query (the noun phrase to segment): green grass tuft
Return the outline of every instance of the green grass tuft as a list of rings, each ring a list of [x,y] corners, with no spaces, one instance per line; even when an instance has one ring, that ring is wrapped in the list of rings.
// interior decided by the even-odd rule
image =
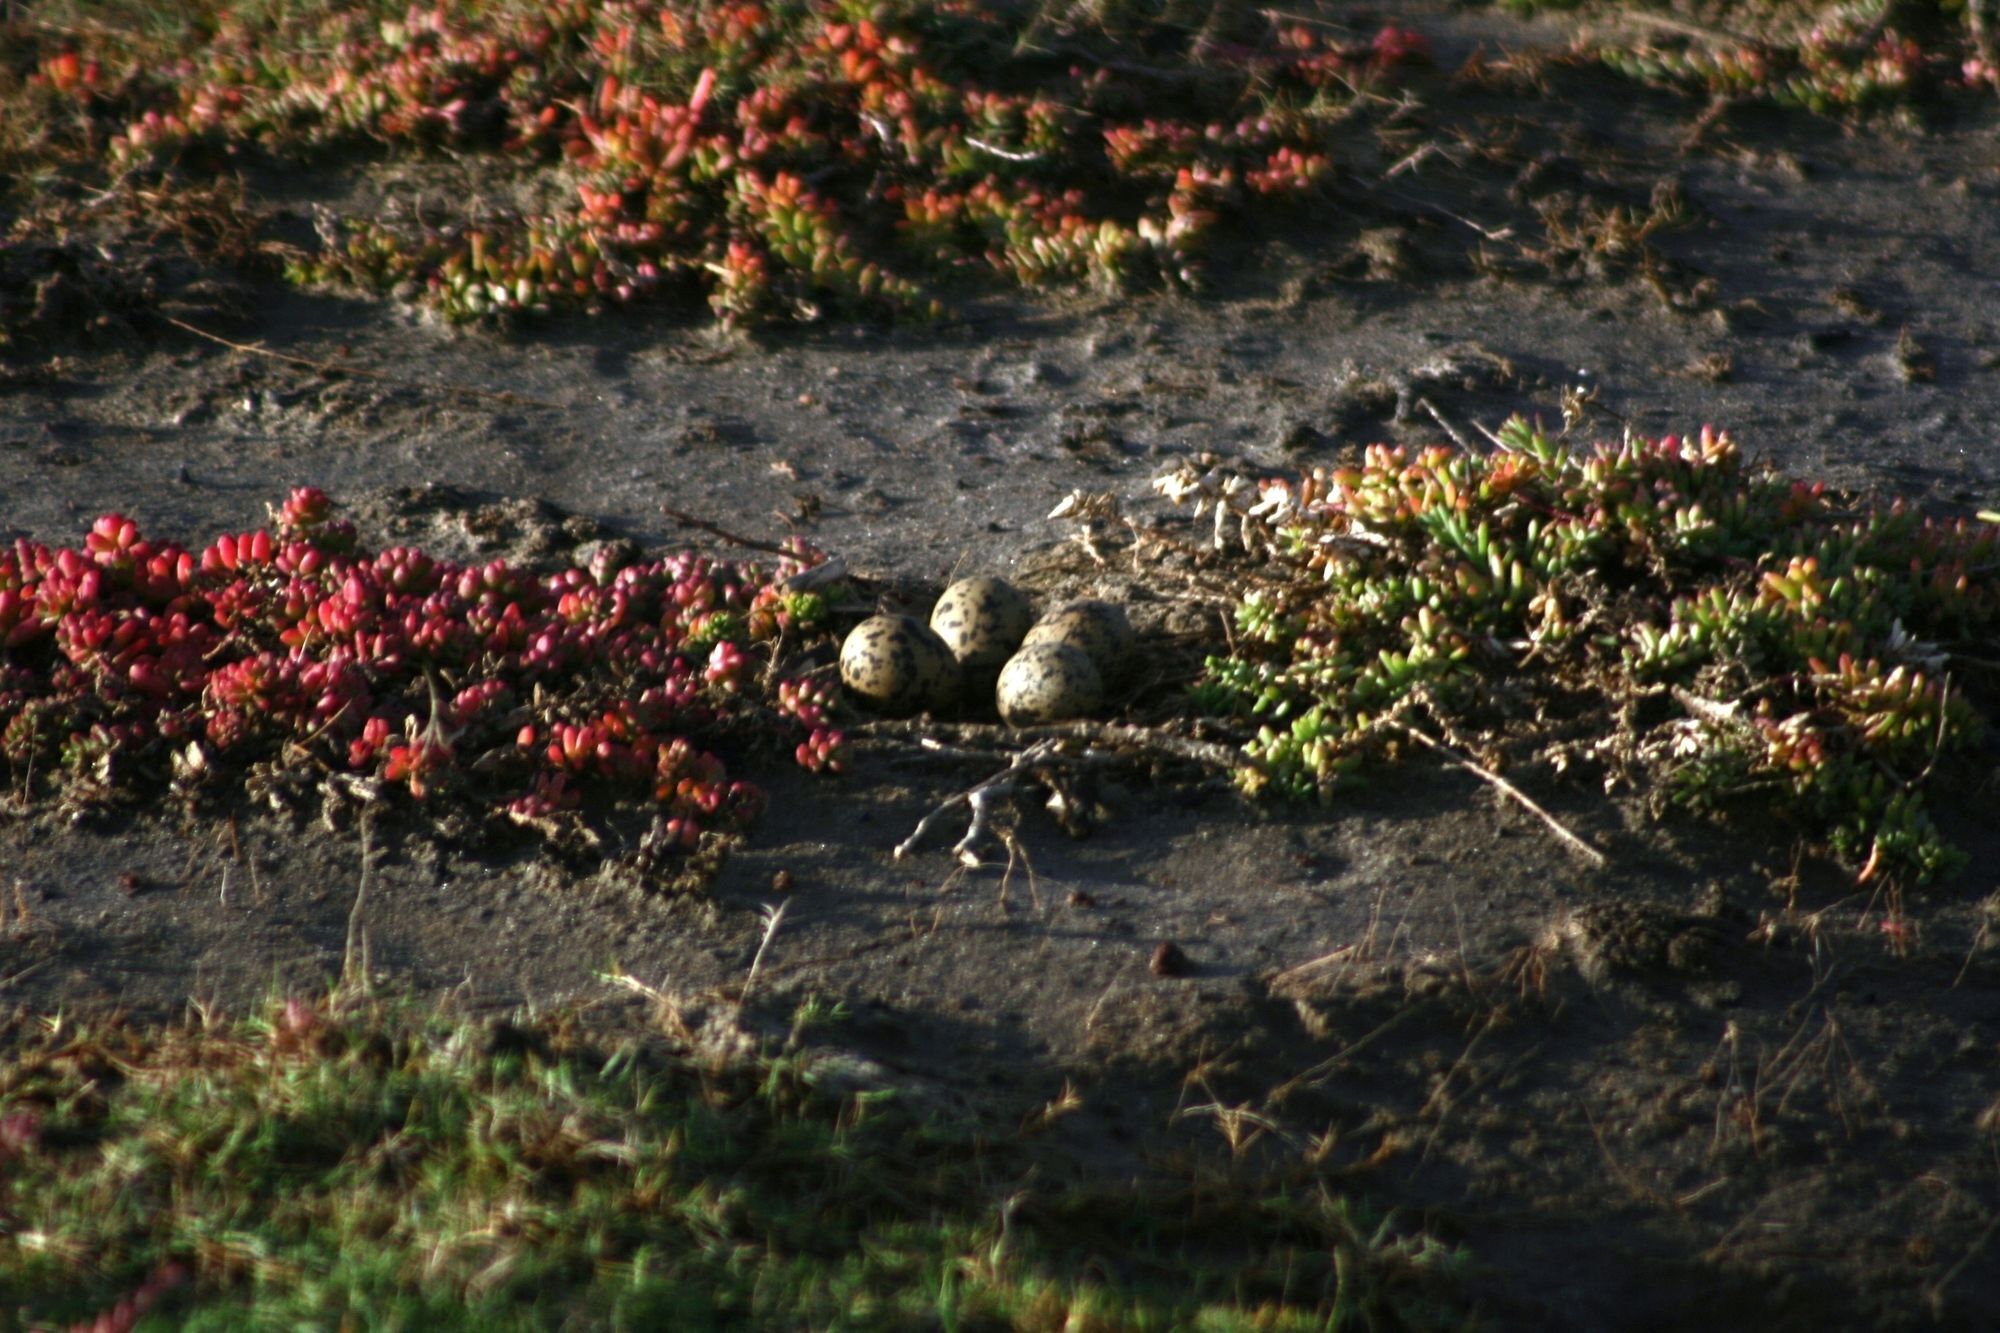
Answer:
[[[2000,627],[2000,593],[1989,576],[2000,553],[2000,524],[1925,516],[1904,502],[1874,503],[1749,467],[1723,432],[1576,447],[1517,418],[1499,432],[1492,453],[1372,446],[1358,465],[1316,469],[1305,478],[1235,486],[1185,470],[1155,484],[1173,499],[1216,506],[1218,545],[1231,530],[1254,576],[1237,612],[1234,652],[1212,658],[1192,697],[1198,705],[1256,726],[1249,783],[1297,797],[1329,797],[1355,769],[1365,748],[1412,714],[1492,725],[1542,748],[1575,716],[1621,719],[1587,749],[1590,762],[1623,782],[1647,774],[1681,802],[1703,811],[1770,803],[1868,878],[1922,884],[1962,864],[1924,809],[1927,784],[1986,731],[1991,662],[1979,649]]]
[[[1434,1242],[1370,1222],[1303,1162],[1108,1182],[1079,1175],[1021,1138],[904,1107],[893,1094],[823,1092],[808,1053],[790,1050],[719,1068],[634,1039],[607,1050],[569,1020],[483,1026],[400,1005],[274,1000],[259,1018],[154,1028],[41,1019],[14,1030],[0,1085],[0,1287],[10,1294],[0,1328],[57,1325],[158,1301],[153,1326],[188,1328],[775,1328],[1280,1329],[1429,1326],[1448,1312],[1454,1257]]]

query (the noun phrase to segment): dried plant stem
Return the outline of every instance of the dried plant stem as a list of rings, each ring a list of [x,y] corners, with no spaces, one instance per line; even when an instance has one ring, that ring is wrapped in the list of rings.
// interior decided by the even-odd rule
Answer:
[[[364,810],[359,819],[361,855],[357,888],[347,925],[342,974],[342,985],[356,985],[364,994],[369,986],[370,963],[364,915],[370,886],[372,853],[371,840],[372,822],[369,812]]]
[[[1755,45],[1755,39],[1746,34],[1717,27],[1705,26],[1670,16],[1641,11],[1631,11],[1620,16],[1624,21],[1690,38],[1718,47],[1741,47]]]
[[[1227,771],[1256,767],[1254,761],[1233,745],[1182,736],[1159,728],[1117,723],[1071,722],[1011,728],[1000,724],[913,720],[868,722],[849,729],[850,737],[912,740],[920,742],[948,742],[964,745],[1010,745],[1028,742],[1031,748],[1044,743],[1077,742],[1109,751],[1148,752]]]
[[[949,797],[920,821],[911,835],[895,848],[892,859],[901,860],[916,848],[939,820],[960,805],[969,807],[972,813],[971,823],[965,836],[953,849],[955,855],[963,862],[972,845],[985,831],[990,803],[1001,789],[1011,790],[1018,776],[1055,754],[1056,743],[1052,738],[1034,743],[1014,757],[1006,768],[967,790]]]
[[[1288,980],[1336,963],[1347,963],[1362,951],[1362,946],[1350,943],[1341,946],[1304,962],[1293,965],[1271,975],[1268,986],[1274,986]]]
[[[1489,241],[1498,242],[1512,239],[1515,233],[1512,226],[1490,228],[1428,200],[1385,187],[1380,192],[1403,203],[1434,213],[1473,231]],[[1374,184],[1361,176],[1350,174],[1349,179],[1366,191],[1375,189]]]
[[[683,526],[705,532],[729,544],[787,557],[795,557],[797,553],[780,544],[734,532],[699,516],[662,504],[660,508],[661,512]]]
[[[240,353],[257,356],[306,368],[328,377],[347,376],[424,392],[442,393],[448,396],[501,403],[512,406],[529,406],[559,411],[561,405],[522,396],[510,390],[488,390],[456,385],[434,385],[336,361],[321,360],[278,351],[258,344],[240,342],[209,331],[170,315],[156,312],[161,320],[195,336]]]
[[[1503,777],[1439,741],[1406,721],[1395,724],[1398,730],[1453,764],[1466,770],[1493,786],[1539,819],[1560,839],[1596,867],[1602,867],[1609,863],[1604,854],[1567,828],[1548,811]]]
[[[746,1001],[761,969],[768,950],[778,931],[792,900],[787,899],[774,907],[765,908],[766,927],[748,970],[739,999],[739,1004]]]
[[[1039,915],[1044,909],[1038,886],[1038,878],[1031,858],[1024,843],[1012,829],[1003,829],[999,837],[1008,853],[1008,862],[1002,878],[999,899],[1003,907],[1007,901],[1007,892],[1017,862],[1025,867],[1033,910]]]
[[[652,1002],[654,1020],[669,1037],[691,1050],[699,1046],[702,1039],[697,1022],[689,1022],[689,1006],[698,1003],[698,997],[672,992],[645,982],[627,971],[621,964],[614,963],[610,971],[596,974],[600,979]]]
[[[1011,793],[1014,785],[1010,782],[1003,785],[983,785],[967,793],[966,799],[971,815],[966,832],[952,848],[954,857],[969,868],[978,866],[981,860],[975,847],[990,833],[990,819],[993,808],[1003,794]]]
[[[1465,453],[1475,455],[1486,452],[1482,449],[1477,447],[1431,401],[1428,397],[1418,397],[1414,405],[1428,414]]]
[[[916,720],[866,723],[849,733],[855,737],[912,741],[930,753],[962,760],[998,758],[981,750],[985,745],[1000,749],[1027,742],[1003,769],[962,792],[954,794],[926,815],[892,854],[899,861],[917,848],[941,818],[963,805],[971,816],[965,833],[952,848],[955,858],[970,868],[982,864],[976,848],[990,833],[991,813],[1002,798],[1014,791],[1023,772],[1040,765],[1095,766],[1128,762],[1148,754],[1176,759],[1230,772],[1256,767],[1254,762],[1233,746],[1178,735],[1160,729],[1122,724],[1078,722],[1016,728],[990,724]],[[1081,751],[1065,751],[1064,745],[1083,745]]]
[[[1355,1055],[1392,1031],[1420,1011],[1416,1005],[1407,1005],[1398,1009],[1380,1024],[1344,1046],[1338,1051],[1288,1079],[1271,1090],[1265,1097],[1266,1105],[1279,1106],[1299,1088],[1315,1085],[1339,1069]]]

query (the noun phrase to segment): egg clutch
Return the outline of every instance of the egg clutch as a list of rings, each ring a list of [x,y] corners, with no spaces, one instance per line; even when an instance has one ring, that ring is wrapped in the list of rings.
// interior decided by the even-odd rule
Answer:
[[[1107,687],[1125,674],[1136,640],[1123,607],[1100,600],[1069,601],[1036,621],[1028,597],[1001,579],[984,576],[954,582],[937,601],[927,624],[911,616],[878,615],[865,620],[846,637],[839,660],[843,684],[861,701],[883,712],[904,713],[947,708],[991,690],[1001,718],[1014,726],[1086,717],[1103,705]]]

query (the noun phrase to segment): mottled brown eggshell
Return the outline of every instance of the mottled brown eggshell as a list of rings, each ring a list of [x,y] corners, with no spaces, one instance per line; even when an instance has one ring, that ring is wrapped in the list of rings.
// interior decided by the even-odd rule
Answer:
[[[1129,664],[1137,640],[1123,607],[1099,600],[1078,600],[1055,609],[1029,630],[1023,642],[1023,648],[1049,643],[1068,643],[1081,649],[1090,657],[1104,680],[1112,680],[1122,675]]]
[[[862,622],[845,638],[839,662],[842,680],[849,691],[868,704],[884,712],[906,713],[947,704],[958,691],[958,667],[942,640],[923,623],[909,616],[877,615]]]
[[[987,575],[958,581],[945,590],[931,613],[930,624],[962,667],[970,671],[999,667],[1016,651],[1034,620],[1032,607],[1026,596],[1003,580]]]
[[[1102,677],[1089,655],[1075,644],[1054,642],[1023,647],[1001,670],[996,687],[996,702],[1002,718],[1011,725],[1028,725],[1088,716],[1103,704]]]

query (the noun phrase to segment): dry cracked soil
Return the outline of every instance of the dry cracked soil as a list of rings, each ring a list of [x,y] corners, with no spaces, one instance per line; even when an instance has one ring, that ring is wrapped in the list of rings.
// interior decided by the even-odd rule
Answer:
[[[16,811],[0,827],[10,914],[0,945],[0,1002],[13,1007],[231,1005],[340,972],[360,886],[369,967],[397,984],[491,1008],[585,1006],[607,1026],[656,1021],[652,1007],[603,978],[616,966],[670,998],[674,1021],[778,1033],[809,994],[846,1006],[822,1037],[853,1077],[1013,1122],[1072,1087],[1081,1103],[1047,1132],[1079,1161],[1113,1176],[1149,1156],[1314,1143],[1339,1181],[1469,1253],[1472,1306],[1498,1327],[2000,1327],[2000,980],[1991,781],[1946,796],[1939,817],[1973,861],[1956,879],[1908,896],[1893,933],[1867,891],[1779,827],[1711,825],[1531,764],[1512,777],[1608,858],[1594,868],[1478,777],[1418,754],[1326,808],[1276,807],[1138,766],[1110,772],[1083,795],[1101,817],[1077,837],[1025,796],[1003,819],[1014,845],[968,869],[950,855],[962,818],[894,858],[923,815],[996,767],[884,737],[832,779],[750,759],[771,808],[704,895],[674,900],[562,868],[531,850],[438,839],[396,814],[344,825],[252,808],[197,822],[139,807],[75,822]],[[582,318],[515,336],[448,330],[393,308],[230,274],[168,274],[157,309],[242,346],[233,349],[137,311],[10,369],[0,388],[0,534],[67,543],[107,509],[185,544],[258,524],[292,485],[319,485],[347,504],[366,541],[549,560],[606,537],[735,553],[662,505],[765,538],[797,531],[862,574],[882,605],[917,609],[955,574],[1002,572],[1045,597],[1086,589],[1126,599],[1168,674],[1216,623],[1158,568],[1092,561],[1049,510],[1077,488],[1152,513],[1151,477],[1196,455],[1285,472],[1373,440],[1432,441],[1519,413],[1585,412],[1590,432],[1659,434],[1716,422],[1781,469],[1965,513],[2000,496],[2000,115],[1990,106],[1947,124],[1838,124],[1753,110],[1704,121],[1703,106],[1578,75],[1560,112],[1468,85],[1457,119],[1509,153],[1438,152],[1377,189],[1217,257],[1201,294],[978,296],[939,328],[826,326],[725,339],[694,320]],[[1647,200],[1679,194],[1688,221],[1649,239],[1652,269],[1614,254],[1552,254],[1537,200]],[[430,163],[264,183],[273,227],[345,191],[451,198],[469,167]],[[1563,40],[1562,28],[1436,5],[1422,12],[1441,63]],[[777,902],[786,907],[747,998],[743,984]]]

